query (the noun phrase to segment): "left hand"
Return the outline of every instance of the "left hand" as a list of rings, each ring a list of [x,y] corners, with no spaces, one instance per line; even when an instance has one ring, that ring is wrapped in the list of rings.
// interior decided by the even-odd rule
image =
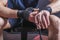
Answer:
[[[35,23],[35,15],[37,15],[39,11],[39,9],[34,9],[34,11],[29,14],[29,21]]]
[[[39,11],[41,12],[39,13],[35,16],[35,22],[37,26],[38,30],[39,29],[43,28],[42,29],[48,28],[48,25],[50,25],[49,19],[49,15],[50,15],[49,11],[45,10],[41,10],[43,11]],[[38,20],[37,21],[37,19],[38,19]]]

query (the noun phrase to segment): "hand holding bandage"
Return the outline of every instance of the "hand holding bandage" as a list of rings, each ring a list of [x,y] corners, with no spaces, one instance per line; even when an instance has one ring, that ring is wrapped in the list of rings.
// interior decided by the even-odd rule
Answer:
[[[30,7],[24,10],[18,10],[17,15],[19,18],[22,18],[31,22],[34,22],[35,24],[35,22],[34,18],[37,13],[38,15],[39,9],[38,8],[34,8]]]
[[[49,16],[52,10],[51,11],[50,7],[48,7],[46,8],[45,9],[41,11],[37,8],[27,8],[26,10],[20,11],[19,9],[18,13],[18,17],[21,17],[27,20],[36,24],[37,26],[37,28],[38,26],[40,30],[42,28],[43,29],[48,28],[49,23],[50,24],[49,20]]]
[[[37,26],[39,29],[43,29],[47,28],[50,23],[49,21],[49,17],[50,13],[48,11],[44,10],[43,9],[40,13],[35,16],[35,22]]]
[[[52,11],[53,10],[49,7],[44,8],[42,11],[40,11],[35,17],[35,22],[37,26],[38,29],[44,29],[48,28],[48,27],[50,24],[49,17]]]

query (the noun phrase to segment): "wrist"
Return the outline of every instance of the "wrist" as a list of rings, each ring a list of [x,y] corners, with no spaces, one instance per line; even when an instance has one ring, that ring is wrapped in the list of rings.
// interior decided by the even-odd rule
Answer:
[[[48,6],[49,7],[46,7],[42,10],[46,10],[49,11],[50,15],[52,12],[52,8]]]
[[[21,18],[28,20],[29,19],[29,15],[33,10],[33,8],[28,8],[25,10],[18,10],[17,15],[20,19]]]

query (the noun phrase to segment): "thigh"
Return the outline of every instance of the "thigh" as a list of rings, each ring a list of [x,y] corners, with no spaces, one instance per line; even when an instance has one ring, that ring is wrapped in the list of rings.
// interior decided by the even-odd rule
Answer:
[[[58,36],[59,32],[60,28],[59,30],[60,26],[60,18],[54,15],[50,15],[50,25],[48,29],[49,31],[48,32],[49,40],[58,40]]]

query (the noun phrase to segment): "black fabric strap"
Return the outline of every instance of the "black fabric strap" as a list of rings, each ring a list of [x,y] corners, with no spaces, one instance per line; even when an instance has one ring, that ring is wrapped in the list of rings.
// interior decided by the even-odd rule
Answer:
[[[29,8],[28,8],[25,10],[18,10],[17,14],[18,18],[20,17],[24,19],[28,20],[29,16],[30,13],[33,12],[34,9],[31,7]]]

